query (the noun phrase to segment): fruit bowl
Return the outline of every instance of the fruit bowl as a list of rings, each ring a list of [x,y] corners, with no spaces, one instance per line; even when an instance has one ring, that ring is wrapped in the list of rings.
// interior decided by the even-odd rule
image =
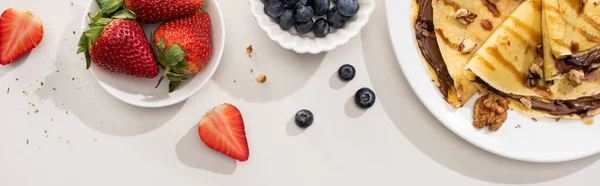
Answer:
[[[208,63],[198,74],[191,76],[189,80],[183,81],[179,88],[170,94],[168,88],[168,83],[162,83],[159,87],[155,88],[160,76],[153,79],[145,79],[133,77],[111,72],[98,67],[93,62],[89,70],[92,75],[107,92],[122,101],[135,106],[153,108],[164,107],[176,104],[187,99],[203,87],[209,80],[215,72],[220,63],[224,48],[225,36],[225,28],[221,10],[216,0],[206,0],[202,9],[210,15],[212,28],[213,46],[212,54]],[[96,13],[100,9],[95,1],[91,1],[85,13],[81,27],[81,33],[88,29],[90,21],[87,15],[88,12]],[[153,42],[151,38],[153,31],[157,28],[159,24],[142,24],[149,42]],[[164,69],[161,69],[161,75]]]
[[[280,26],[271,19],[264,11],[265,4],[260,0],[249,0],[252,14],[256,19],[260,28],[266,32],[269,38],[279,43],[284,48],[292,50],[298,53],[305,53],[316,54],[330,51],[338,47],[347,43],[351,39],[358,35],[362,29],[367,23],[371,14],[374,10],[375,6],[374,0],[358,0],[360,7],[356,13],[346,24],[343,28],[337,29],[332,29],[328,35],[322,38],[317,38],[311,31],[310,33],[301,35],[296,32],[294,28],[286,31],[280,28]]]

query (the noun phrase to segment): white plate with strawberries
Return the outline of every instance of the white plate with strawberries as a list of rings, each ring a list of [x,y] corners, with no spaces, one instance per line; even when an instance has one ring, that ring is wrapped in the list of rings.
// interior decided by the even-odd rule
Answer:
[[[156,4],[146,5],[144,1],[116,0],[96,0],[91,1],[86,11],[82,25],[82,34],[78,52],[89,57],[88,68],[100,85],[109,93],[120,100],[135,106],[155,108],[169,106],[184,101],[201,89],[206,82],[211,78],[220,63],[223,52],[225,37],[224,22],[218,3],[214,0],[175,1],[171,0]],[[160,10],[162,6],[180,6],[179,11],[164,12]]]

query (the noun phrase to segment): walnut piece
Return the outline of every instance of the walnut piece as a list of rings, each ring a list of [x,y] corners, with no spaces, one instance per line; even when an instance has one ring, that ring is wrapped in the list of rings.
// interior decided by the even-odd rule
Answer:
[[[470,23],[474,22],[475,18],[477,18],[477,14],[474,13],[466,9],[462,8],[458,10],[457,10],[454,15],[454,18],[458,20],[461,24],[466,25],[470,24]]]
[[[507,99],[502,97],[495,94],[488,94],[477,99],[474,107],[473,120],[473,126],[480,129],[488,125],[490,131],[495,131],[499,130],[503,123],[506,121],[507,117],[508,104],[509,102]]]
[[[459,51],[462,53],[469,53],[473,51],[477,46],[477,43],[468,38],[464,40],[463,40],[459,46]]]
[[[567,76],[570,81],[571,79],[571,82],[577,85],[581,85],[583,81],[583,79],[585,75],[583,71],[584,70],[577,70],[573,69],[569,71]]]
[[[533,76],[534,77],[542,77],[543,73],[543,71],[540,66],[540,65],[534,63],[530,66],[529,71]]]
[[[526,98],[521,98],[520,101],[526,108],[531,109],[532,107],[532,103],[530,99]]]

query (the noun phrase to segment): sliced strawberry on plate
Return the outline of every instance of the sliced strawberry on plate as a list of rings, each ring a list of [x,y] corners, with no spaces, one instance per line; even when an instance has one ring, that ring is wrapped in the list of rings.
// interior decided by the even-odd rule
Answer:
[[[39,17],[29,10],[14,8],[10,8],[5,10],[0,17],[0,65],[6,65],[11,63],[37,46],[42,40],[44,34],[42,22]]]
[[[199,123],[198,128],[198,132],[201,140],[210,148],[227,155],[239,161],[246,161],[249,157],[249,152],[243,119],[239,110],[234,106],[230,104],[222,104],[212,109],[205,114]]]

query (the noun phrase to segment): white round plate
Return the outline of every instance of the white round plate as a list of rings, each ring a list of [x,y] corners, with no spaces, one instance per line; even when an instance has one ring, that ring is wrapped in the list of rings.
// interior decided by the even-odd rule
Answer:
[[[210,15],[211,19],[213,43],[213,49],[211,57],[207,65],[197,74],[182,83],[178,89],[171,93],[168,92],[168,81],[164,80],[159,87],[155,89],[155,86],[158,81],[159,77],[152,79],[147,79],[137,78],[110,72],[100,68],[93,63],[89,70],[101,86],[109,93],[120,100],[129,104],[141,107],[147,107],[151,108],[164,107],[179,103],[187,99],[201,89],[204,85],[212,76],[215,72],[221,60],[224,48],[225,36],[225,28],[223,18],[217,0],[206,0],[202,9]],[[96,13],[99,8],[95,1],[91,1],[85,13],[82,24],[82,33],[89,28],[90,21],[87,15],[88,12]],[[142,24],[150,42],[153,31],[157,28],[159,24]],[[161,67],[161,74],[163,69]]]
[[[397,59],[408,82],[421,101],[437,119],[449,129],[467,141],[481,148],[498,155],[517,160],[532,162],[560,162],[574,160],[592,155],[600,151],[600,145],[595,142],[600,141],[600,125],[585,125],[581,120],[561,120],[557,122],[553,119],[537,118],[537,122],[533,121],[532,117],[513,111],[509,111],[507,120],[499,131],[493,132],[477,129],[472,126],[472,109],[477,96],[473,97],[463,108],[454,109],[445,102],[441,94],[431,81],[430,77],[427,73],[419,51],[418,51],[411,22],[411,10],[412,0],[387,0],[387,18],[390,35]],[[599,116],[594,118],[598,120]]]
[[[264,12],[264,4],[259,0],[248,0],[250,4],[252,14],[257,20],[259,27],[267,33],[268,37],[277,42],[284,48],[295,51],[297,53],[305,53],[316,54],[330,51],[338,47],[347,43],[351,39],[358,35],[369,20],[371,14],[374,10],[375,6],[374,0],[358,0],[360,6],[356,15],[349,20],[344,27],[339,29],[331,28],[331,32],[324,38],[318,38],[311,32],[304,35],[298,35],[294,28],[293,28],[288,31],[281,29],[279,25],[271,20]]]

